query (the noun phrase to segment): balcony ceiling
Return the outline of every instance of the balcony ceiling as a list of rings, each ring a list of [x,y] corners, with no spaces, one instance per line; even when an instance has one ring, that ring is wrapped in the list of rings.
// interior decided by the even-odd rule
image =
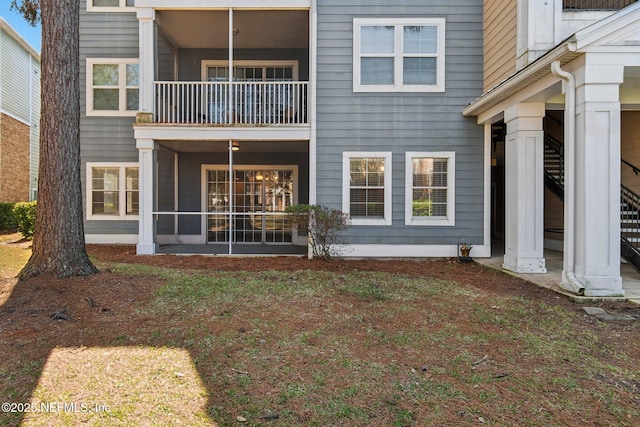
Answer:
[[[280,48],[309,48],[309,26],[308,11],[302,10],[268,11],[256,10],[254,11],[234,11],[234,28],[238,30],[234,40],[234,48],[240,49],[247,48],[261,49]],[[157,17],[161,31],[179,48],[221,48],[226,49],[228,45],[228,15],[226,11],[195,11],[163,10],[157,12]]]
[[[308,143],[305,141],[238,141],[240,150],[233,155],[239,155],[249,153],[304,153],[308,152]],[[228,151],[228,141],[160,141],[160,145],[177,152],[194,153],[223,153],[226,158]]]

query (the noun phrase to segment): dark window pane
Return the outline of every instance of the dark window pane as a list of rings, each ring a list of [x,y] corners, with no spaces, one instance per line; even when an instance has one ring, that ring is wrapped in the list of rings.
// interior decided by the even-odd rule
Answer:
[[[361,84],[366,85],[394,85],[394,58],[361,58]]]
[[[403,82],[407,85],[421,85],[436,84],[436,58],[404,58],[403,63]]]
[[[119,89],[94,89],[94,99],[93,106],[94,110],[119,110]]]

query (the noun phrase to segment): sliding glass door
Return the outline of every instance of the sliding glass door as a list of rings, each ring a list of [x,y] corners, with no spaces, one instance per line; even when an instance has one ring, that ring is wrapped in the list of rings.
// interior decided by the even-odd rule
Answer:
[[[218,169],[206,169],[206,199],[207,212],[211,213],[207,218],[207,243],[228,243],[231,235],[234,243],[292,243],[292,227],[284,212],[286,207],[295,203],[296,169],[292,167],[279,167],[275,168],[238,166],[234,170],[232,187],[229,181],[229,170]]]

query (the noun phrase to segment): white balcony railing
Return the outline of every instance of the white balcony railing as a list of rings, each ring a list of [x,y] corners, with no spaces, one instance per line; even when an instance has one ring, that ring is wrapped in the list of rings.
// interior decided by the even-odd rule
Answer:
[[[155,82],[155,123],[178,124],[215,124],[226,125],[235,124],[251,126],[268,125],[295,125],[308,124],[308,82]]]

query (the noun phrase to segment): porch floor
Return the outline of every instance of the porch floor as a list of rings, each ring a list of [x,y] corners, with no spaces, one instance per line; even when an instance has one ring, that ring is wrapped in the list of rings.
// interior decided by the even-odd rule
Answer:
[[[298,256],[307,254],[307,246],[285,245],[251,244],[232,244],[232,255],[251,255],[278,256],[293,255]],[[158,252],[160,254],[200,255],[228,255],[229,244],[170,244],[168,245],[160,245]]]
[[[640,274],[630,265],[626,263],[621,263],[621,272],[623,287],[625,294],[625,298],[615,298],[581,297],[576,295],[559,287],[562,275],[563,261],[563,253],[559,251],[549,250],[544,251],[545,262],[547,270],[547,274],[520,274],[511,272],[503,269],[502,266],[504,260],[502,255],[499,256],[494,253],[491,258],[473,258],[477,262],[522,278],[538,285],[568,296],[577,302],[585,302],[601,300],[625,300],[640,305]]]

